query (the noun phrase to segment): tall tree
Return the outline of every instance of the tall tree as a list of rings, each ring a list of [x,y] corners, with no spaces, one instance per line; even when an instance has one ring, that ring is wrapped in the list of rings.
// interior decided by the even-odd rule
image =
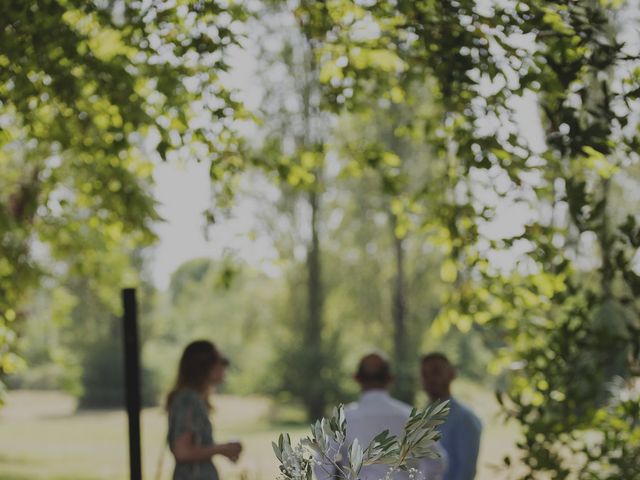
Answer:
[[[423,329],[429,325],[433,312],[415,311],[410,302],[412,284],[417,280],[412,276],[416,269],[409,266],[407,261],[415,261],[407,250],[412,242],[425,242],[425,214],[421,212],[415,197],[425,195],[424,184],[427,177],[431,178],[430,184],[435,185],[430,194],[438,195],[438,178],[443,174],[444,168],[424,140],[425,123],[431,121],[434,114],[433,104],[428,97],[429,89],[426,84],[416,82],[412,87],[406,86],[406,93],[388,93],[379,99],[360,101],[357,113],[346,115],[336,131],[339,153],[344,159],[343,177],[367,182],[367,199],[357,199],[363,206],[363,215],[368,207],[385,217],[390,241],[385,246],[387,250],[378,252],[382,259],[391,258],[394,272],[387,286],[391,299],[388,311],[393,341],[392,349],[397,370],[395,388],[395,395],[409,403],[413,403],[416,385],[415,368]],[[425,255],[424,264],[431,264]]]
[[[263,51],[260,56],[268,63],[263,67],[282,73],[274,83],[265,82],[263,109],[265,141],[258,155],[262,163],[283,191],[280,213],[288,213],[294,238],[301,242],[305,250],[304,312],[289,328],[300,333],[301,338],[289,341],[289,349],[282,349],[283,388],[290,391],[304,403],[309,419],[317,419],[324,415],[330,395],[327,387],[330,343],[327,338],[324,316],[325,293],[322,266],[322,233],[323,196],[325,188],[325,138],[328,125],[327,114],[321,110],[319,72],[314,45],[295,24],[290,23],[293,18],[289,11],[267,7],[262,19],[262,27],[270,31],[270,37],[277,46],[273,52]],[[297,271],[294,265],[291,297],[299,295]]]

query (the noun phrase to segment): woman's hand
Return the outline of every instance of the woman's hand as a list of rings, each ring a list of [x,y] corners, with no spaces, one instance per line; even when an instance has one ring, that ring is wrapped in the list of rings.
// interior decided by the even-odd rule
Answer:
[[[230,443],[219,444],[217,445],[218,449],[218,453],[226,457],[231,461],[235,463],[237,462],[242,451],[242,445],[238,442],[228,442]]]
[[[238,461],[243,446],[238,442],[233,442],[211,445],[213,446],[203,446],[195,445],[193,441],[193,435],[190,433],[184,433],[171,445],[171,449],[177,461],[182,462],[196,462],[208,460],[215,455],[220,455],[224,456],[234,463]]]

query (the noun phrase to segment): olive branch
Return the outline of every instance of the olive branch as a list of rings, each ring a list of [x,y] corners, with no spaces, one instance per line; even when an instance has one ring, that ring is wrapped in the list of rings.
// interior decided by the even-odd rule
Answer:
[[[364,448],[355,440],[349,445],[345,445],[347,434],[346,418],[343,405],[335,408],[331,417],[319,420],[311,426],[311,435],[302,439],[297,445],[293,446],[289,434],[281,434],[277,443],[273,442],[273,449],[280,463],[280,471],[284,480],[311,480],[314,465],[332,469],[332,474],[343,480],[358,480],[361,469],[368,465],[387,465],[393,469],[406,470],[411,462],[424,458],[438,458],[439,455],[435,448],[435,443],[440,437],[437,427],[445,421],[449,411],[449,401],[435,403],[421,410],[413,409],[400,437],[390,435],[388,430],[381,432]],[[342,458],[342,451],[347,451],[346,459]]]

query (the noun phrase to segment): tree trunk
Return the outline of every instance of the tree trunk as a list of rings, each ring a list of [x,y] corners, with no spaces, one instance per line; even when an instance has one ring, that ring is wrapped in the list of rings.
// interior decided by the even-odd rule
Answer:
[[[322,330],[323,298],[321,272],[320,247],[318,227],[319,209],[319,193],[313,190],[309,194],[309,204],[311,208],[311,237],[307,254],[308,281],[307,285],[308,295],[308,304],[306,332],[304,345],[308,350],[309,367],[307,371],[314,374],[318,377],[322,375],[322,367],[324,363],[322,343]],[[305,402],[308,416],[310,420],[316,420],[323,416],[326,408],[326,396],[323,383],[319,377],[316,381],[309,382],[308,394]]]
[[[394,342],[394,359],[396,378],[394,393],[397,398],[408,403],[413,403],[415,392],[413,369],[417,366],[412,364],[413,359],[410,350],[410,343],[408,338],[406,284],[404,264],[405,262],[404,249],[405,237],[399,237],[396,233],[397,217],[391,213],[391,222],[394,246],[395,268],[392,307],[392,317],[394,332],[393,336]]]

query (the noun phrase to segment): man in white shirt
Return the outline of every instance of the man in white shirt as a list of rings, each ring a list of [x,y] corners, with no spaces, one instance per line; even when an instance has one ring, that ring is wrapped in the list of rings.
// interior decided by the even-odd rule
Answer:
[[[391,397],[388,391],[394,380],[389,363],[381,354],[373,353],[363,357],[360,362],[354,378],[359,383],[362,393],[359,400],[345,407],[345,414],[347,425],[347,438],[345,443],[346,447],[341,456],[346,459],[346,450],[356,438],[363,449],[380,433],[388,429],[391,435],[400,436],[412,410],[410,406]],[[446,467],[446,452],[437,444],[438,453],[442,456],[438,459],[422,459],[415,467],[419,472],[418,478],[426,480],[441,480]],[[384,465],[370,465],[363,467],[360,476],[361,480],[383,480],[389,472],[389,467]],[[315,469],[318,480],[329,480],[334,477],[331,469],[322,465]],[[390,478],[394,480],[406,480],[410,477],[406,471],[391,472]]]

